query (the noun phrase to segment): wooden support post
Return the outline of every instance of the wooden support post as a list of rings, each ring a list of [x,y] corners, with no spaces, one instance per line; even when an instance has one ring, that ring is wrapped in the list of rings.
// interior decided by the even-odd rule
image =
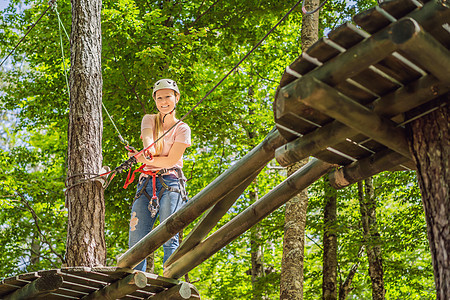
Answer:
[[[125,296],[134,292],[139,289],[145,288],[147,284],[147,279],[144,273],[140,272],[129,274],[129,275],[101,289],[82,298],[84,300],[102,299],[109,300],[113,300],[121,298]]]
[[[381,117],[366,107],[356,102],[324,83],[310,76],[306,76],[288,84],[294,86],[295,94],[289,94],[283,87],[281,95],[285,101],[292,97],[296,97],[295,101],[291,99],[288,101],[292,103],[297,101],[305,104],[331,117],[353,129],[358,131],[408,158],[411,157],[405,134],[403,129],[396,127],[395,123],[388,119]]]
[[[418,22],[410,18],[400,20],[394,25],[390,36],[391,40],[399,46],[402,52],[406,53],[408,58],[422,68],[429,71],[441,81],[450,84],[450,78],[449,74],[450,66],[450,52],[439,42],[431,35],[425,32]]]
[[[227,212],[237,199],[252,182],[257,176],[261,170],[260,168],[259,170],[250,176],[246,180],[241,183],[230,193],[223,198],[210,209],[195,226],[183,240],[179,247],[176,250],[165,262],[165,266],[169,265],[179,258],[199,243],[214,227],[217,223]]]
[[[196,291],[195,287],[189,283],[183,282],[179,284],[174,286],[173,287],[166,290],[148,298],[150,300],[164,300],[168,299],[175,300],[183,300],[188,299],[193,295],[192,290]]]
[[[373,111],[379,115],[390,118],[419,106],[440,95],[444,94],[450,90],[450,86],[439,82],[433,75],[427,75],[401,88],[378,99],[371,104]],[[284,145],[276,150],[275,155],[276,159],[281,166],[288,166],[309,156],[313,156],[328,147],[332,147],[346,138],[351,138],[357,134],[356,130],[352,129],[337,121],[334,121],[314,131]],[[289,95],[294,93],[294,86],[285,86]],[[283,97],[280,93],[278,97]]]
[[[174,278],[179,278],[197,266],[261,220],[290,199],[296,194],[310,185],[331,169],[333,165],[314,159],[308,163],[260,199],[254,203],[210,236],[173,263],[165,269],[164,276]]]
[[[269,162],[274,156],[275,149],[283,145],[286,141],[277,130],[272,130],[263,142],[262,142],[235,164],[228,169],[194,197],[184,206],[179,210],[173,214],[122,255],[118,260],[118,267],[134,267],[141,261],[181,230],[192,222],[204,212],[222,198],[229,193],[240,183]]]
[[[371,156],[353,163],[349,165],[334,171],[329,174],[329,183],[336,189],[340,189],[364,179],[379,173],[390,169],[409,160],[400,154],[387,149],[387,150],[376,153]]]
[[[49,274],[49,275],[41,277],[33,281],[21,288],[6,296],[1,299],[5,300],[34,299],[39,296],[43,296],[48,294],[57,290],[61,287],[63,283],[63,277],[57,274]]]

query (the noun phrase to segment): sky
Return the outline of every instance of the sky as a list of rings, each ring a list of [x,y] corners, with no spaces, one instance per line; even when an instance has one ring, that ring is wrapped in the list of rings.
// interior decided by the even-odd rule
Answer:
[[[0,0],[0,10],[2,10],[6,8],[9,2],[9,0]]]

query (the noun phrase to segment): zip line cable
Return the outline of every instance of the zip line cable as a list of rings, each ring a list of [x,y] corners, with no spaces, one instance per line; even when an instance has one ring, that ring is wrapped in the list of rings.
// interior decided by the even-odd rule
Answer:
[[[48,11],[54,4],[56,0],[50,0],[48,3],[49,6],[47,8],[41,15],[37,21],[30,27],[26,33],[22,38],[16,45],[9,53],[0,64],[0,68],[6,61],[14,52],[27,36],[31,31],[37,24]]]

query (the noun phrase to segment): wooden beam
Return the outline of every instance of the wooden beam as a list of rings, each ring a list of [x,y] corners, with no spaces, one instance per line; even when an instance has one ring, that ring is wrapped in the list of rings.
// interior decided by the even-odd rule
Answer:
[[[329,174],[329,180],[331,185],[336,189],[341,189],[352,184],[369,177],[392,168],[409,160],[400,154],[387,149],[387,150],[376,153],[371,156],[353,163],[349,165],[334,171]]]
[[[306,76],[289,84],[288,87],[293,85],[294,94],[287,93],[287,88],[282,89],[283,92],[278,94],[286,100],[289,99],[290,103],[301,102],[333,118],[351,128],[369,137],[403,155],[408,158],[411,157],[406,137],[403,129],[396,127],[396,124],[390,120],[379,116],[368,108],[356,102],[324,83],[310,76]]]
[[[183,240],[180,245],[173,254],[169,257],[165,263],[165,267],[169,265],[179,258],[195,246],[211,231],[218,222],[227,212],[237,199],[252,182],[255,179],[262,169],[259,169],[258,171],[251,175],[244,181],[236,186],[231,193],[228,194],[217,203],[208,211]]]
[[[63,285],[63,280],[62,276],[55,274],[49,274],[49,275],[41,277],[29,283],[23,287],[4,297],[1,299],[8,300],[32,299],[49,294],[59,289]]]
[[[155,300],[164,300],[168,299],[175,300],[183,300],[191,298],[193,294],[193,290],[197,292],[198,295],[198,292],[193,285],[185,282],[183,282],[179,284],[174,286],[173,287],[166,290],[148,298],[146,299]]]
[[[448,84],[450,83],[450,78],[449,74],[450,66],[450,52],[438,41],[431,35],[424,31],[418,22],[410,18],[399,20],[393,27],[390,37],[393,42],[398,45],[402,52],[407,54],[407,58],[422,68],[429,71],[441,81]]]
[[[375,113],[388,118],[392,118],[411,109],[419,106],[440,95],[444,94],[450,90],[450,86],[438,81],[433,75],[427,75],[417,80],[390,93],[376,100],[370,105]],[[284,145],[277,149],[275,153],[275,157],[279,164],[283,166],[288,166],[309,156],[313,156],[328,147],[332,147],[341,142],[346,138],[352,139],[358,132],[337,121],[334,121],[314,131]],[[294,86],[286,86],[287,91],[290,95],[294,93]]]
[[[307,187],[329,171],[334,166],[319,160],[313,159],[268,193],[250,206],[215,232],[210,236],[188,252],[181,258],[177,260],[165,269],[164,276],[174,278],[179,278],[191,270],[228,244],[290,199],[296,194]]]
[[[240,160],[228,169],[189,201],[179,210],[173,214],[122,255],[118,260],[118,267],[133,267],[162,245],[177,233],[192,222],[204,212],[226,195],[230,193],[234,187],[247,178],[256,171],[267,164],[274,156],[275,149],[283,145],[286,141],[277,130],[272,130],[263,141]]]
[[[108,300],[112,300],[121,298],[125,296],[134,292],[139,289],[145,288],[147,284],[147,279],[144,273],[140,272],[129,274],[129,275],[101,289],[82,298],[84,300],[103,299]]]

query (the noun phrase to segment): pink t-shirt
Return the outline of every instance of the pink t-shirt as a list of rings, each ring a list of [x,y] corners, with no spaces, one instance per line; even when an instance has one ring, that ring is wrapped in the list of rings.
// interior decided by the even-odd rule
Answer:
[[[164,146],[159,156],[168,156],[169,153],[172,146],[175,142],[185,143],[187,146],[191,146],[191,131],[188,125],[184,122],[180,122],[163,137],[164,142]],[[155,126],[155,120],[157,115],[153,114],[146,114],[143,118],[141,124],[141,138],[143,130],[148,128],[153,129]],[[177,167],[181,169],[183,166],[183,158],[181,157],[173,167]],[[148,164],[144,169],[145,170],[155,171],[161,169]],[[164,174],[175,174],[178,178],[176,171],[172,170]]]

